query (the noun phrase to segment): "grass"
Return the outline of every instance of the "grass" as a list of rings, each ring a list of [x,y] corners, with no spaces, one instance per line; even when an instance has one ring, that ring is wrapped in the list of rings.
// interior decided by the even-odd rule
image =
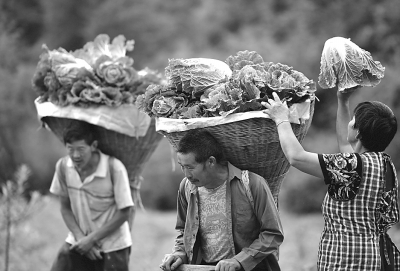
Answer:
[[[27,222],[14,229],[11,256],[10,271],[49,270],[52,262],[65,238],[67,233],[67,229],[63,222],[60,214],[58,201],[52,197],[48,197],[45,207]],[[170,253],[174,242],[175,233],[174,229],[175,221],[175,211],[163,212],[151,210],[139,211],[135,219],[132,232],[133,244],[130,262],[130,271],[155,271],[160,270],[158,266],[165,254]],[[283,271],[316,271],[316,264],[319,238],[323,227],[323,221],[320,214],[304,215],[295,215],[287,213],[283,210],[281,216],[285,234],[285,240],[280,249],[280,264]],[[1,245],[0,252],[0,270],[4,270],[4,249]],[[396,243],[400,244],[399,233],[391,235]],[[3,244],[3,234],[0,238],[0,244]]]

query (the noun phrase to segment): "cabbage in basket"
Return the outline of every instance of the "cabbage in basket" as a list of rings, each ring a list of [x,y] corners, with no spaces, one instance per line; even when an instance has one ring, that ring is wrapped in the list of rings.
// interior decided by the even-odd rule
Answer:
[[[262,102],[272,97],[272,92],[277,92],[281,99],[286,100],[289,106],[295,103],[300,103],[309,99],[315,99],[316,84],[302,73],[295,70],[291,67],[280,63],[265,62],[257,52],[251,51],[240,51],[235,56],[231,56],[226,59],[225,64],[215,68],[216,60],[206,59],[191,62],[192,59],[171,59],[166,69],[167,85],[152,84],[148,87],[145,93],[139,96],[136,101],[137,107],[151,116],[173,118],[177,119],[224,116],[234,113],[263,110]]]
[[[111,43],[108,35],[104,34],[100,34],[91,42],[86,43],[83,48],[72,52],[68,52],[62,48],[55,50],[49,50],[47,46],[43,45],[44,52],[41,55],[34,75],[32,81],[33,88],[39,96],[39,101],[44,102],[48,101],[60,106],[74,105],[84,107],[94,105],[118,106],[122,104],[134,104],[137,95],[144,93],[147,87],[151,84],[162,84],[163,80],[162,76],[156,72],[147,68],[137,72],[133,67],[133,59],[127,56],[126,53],[133,50],[134,46],[134,40],[127,41],[122,34],[114,38]]]

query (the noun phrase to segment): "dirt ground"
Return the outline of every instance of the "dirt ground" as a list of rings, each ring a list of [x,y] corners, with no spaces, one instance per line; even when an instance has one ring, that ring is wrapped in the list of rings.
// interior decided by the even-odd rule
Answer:
[[[48,198],[46,203],[36,216],[13,230],[12,249],[10,259],[10,271],[49,270],[52,262],[67,233],[67,229],[63,222],[60,214],[58,201],[54,198]],[[132,232],[133,244],[130,262],[130,271],[159,271],[159,265],[164,255],[171,252],[173,246],[175,234],[174,226],[176,218],[174,211],[166,212],[149,210],[145,212],[139,211],[135,219]],[[281,269],[285,271],[316,271],[316,264],[319,238],[323,227],[323,220],[320,214],[304,215],[293,215],[281,209],[281,215],[285,236],[284,242],[280,248],[280,261]],[[4,270],[4,247],[0,245],[0,269]],[[392,231],[391,235],[396,245],[400,245],[400,233]],[[4,233],[0,237],[0,244],[4,244]]]

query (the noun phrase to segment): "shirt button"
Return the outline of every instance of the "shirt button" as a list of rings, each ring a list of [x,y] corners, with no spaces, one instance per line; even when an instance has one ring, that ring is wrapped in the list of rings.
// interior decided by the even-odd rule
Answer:
[[[197,221],[199,219],[197,215],[196,218]]]

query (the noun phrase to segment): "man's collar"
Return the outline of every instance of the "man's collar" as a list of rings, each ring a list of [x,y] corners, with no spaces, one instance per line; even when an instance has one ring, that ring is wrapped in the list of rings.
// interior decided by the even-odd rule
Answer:
[[[95,176],[102,177],[106,177],[109,166],[109,156],[104,154],[100,151],[99,150],[100,160],[96,171],[94,174]]]
[[[234,179],[235,177],[239,179],[243,178],[242,177],[242,170],[241,170],[230,163],[228,161],[228,180],[230,181]]]
[[[241,170],[233,165],[229,162],[228,163],[228,178],[229,182],[233,180],[235,177],[239,179],[242,179],[242,170]],[[195,185],[191,184],[190,185],[190,193],[196,193],[198,189]]]
[[[107,172],[108,168],[108,164],[109,156],[104,154],[99,150],[98,149],[99,157],[99,162],[96,170],[93,174],[93,176],[100,177],[106,177]],[[66,165],[69,167],[74,168],[74,165],[71,158],[68,156]]]

